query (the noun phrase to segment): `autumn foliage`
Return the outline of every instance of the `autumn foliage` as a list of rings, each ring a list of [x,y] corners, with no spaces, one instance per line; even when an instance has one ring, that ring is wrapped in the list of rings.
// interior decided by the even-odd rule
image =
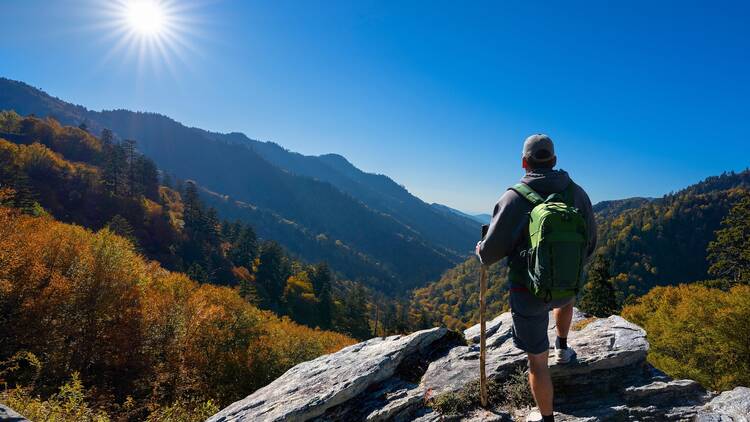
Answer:
[[[649,362],[674,377],[694,379],[707,387],[718,390],[727,390],[739,385],[750,385],[750,313],[750,285],[738,285],[727,291],[694,284],[669,287],[656,287],[634,304],[623,309],[622,316],[643,327],[647,332],[650,345]]]
[[[183,274],[166,271],[157,262],[147,262],[128,241],[105,228],[97,232],[55,221],[50,217],[36,217],[25,215],[14,209],[0,206],[0,362],[10,362],[22,351],[38,358],[39,365],[34,376],[25,378],[23,366],[0,368],[0,377],[10,387],[33,388],[36,394],[51,395],[76,372],[95,404],[133,419],[144,419],[149,413],[162,412],[165,406],[184,400],[211,400],[224,406],[264,385],[295,364],[338,349],[354,341],[343,335],[304,327],[256,308],[240,297],[235,289],[196,283]]]

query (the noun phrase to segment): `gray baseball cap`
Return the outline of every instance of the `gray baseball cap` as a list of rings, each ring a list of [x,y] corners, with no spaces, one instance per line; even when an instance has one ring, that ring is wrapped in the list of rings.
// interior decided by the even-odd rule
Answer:
[[[550,137],[544,134],[534,134],[527,138],[524,143],[522,155],[523,158],[531,158],[538,162],[545,162],[555,158],[554,144]]]

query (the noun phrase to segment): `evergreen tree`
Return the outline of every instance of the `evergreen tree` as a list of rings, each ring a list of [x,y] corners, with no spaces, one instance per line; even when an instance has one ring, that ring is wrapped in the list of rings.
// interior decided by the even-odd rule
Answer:
[[[185,185],[185,189],[182,196],[183,202],[183,229],[184,239],[180,246],[181,252],[181,257],[185,263],[185,266],[189,267],[194,263],[200,264],[204,272],[206,271],[205,265],[207,249],[205,231],[205,210],[203,204],[198,195],[197,189],[195,185],[192,181],[188,181]]]
[[[101,134],[100,139],[102,143],[105,147],[110,147],[114,142],[114,135],[113,133],[110,129],[106,128],[102,130]]]
[[[260,304],[260,300],[256,284],[254,279],[242,278],[239,283],[239,295],[249,303],[256,305]]]
[[[196,230],[201,223],[203,211],[203,206],[198,194],[197,187],[193,181],[186,181],[183,196],[183,219],[186,229]]]
[[[332,276],[327,263],[321,262],[312,268],[310,277],[316,296],[319,300],[319,311],[320,327],[325,329],[332,327],[333,300],[332,299]]]
[[[721,222],[721,229],[715,232],[715,240],[710,242],[707,249],[708,254],[707,258],[710,264],[709,273],[714,276],[728,280],[730,285],[743,284],[750,284],[750,194],[745,193],[737,203],[733,206],[728,214]]]
[[[229,252],[229,258],[235,266],[243,266],[252,272],[254,262],[258,255],[258,244],[256,235],[253,229],[248,225],[230,225],[225,223],[222,228],[223,236],[233,244]]]
[[[337,322],[337,331],[346,333],[353,337],[360,339],[365,339],[371,337],[368,314],[368,299],[366,291],[360,284],[355,284],[354,286],[343,299],[343,308]]]
[[[134,196],[140,194],[138,191],[137,176],[136,165],[137,154],[135,146],[137,141],[130,139],[123,140],[122,147],[124,152],[127,165],[126,178],[127,193]]]
[[[136,239],[132,225],[123,217],[121,215],[117,214],[107,223],[106,227],[112,232],[131,241],[134,245],[138,244]]]
[[[598,317],[605,317],[618,313],[620,308],[617,301],[616,290],[610,275],[610,262],[602,255],[597,255],[588,272],[588,281],[584,288],[584,293],[579,303],[579,307],[584,311]]]
[[[257,284],[263,289],[259,289],[261,304],[265,308],[277,311],[280,309],[280,300],[284,291],[288,277],[291,275],[291,267],[289,261],[280,245],[273,241],[266,241],[261,245],[260,252],[260,261],[256,276]]]
[[[127,163],[126,152],[121,144],[112,144],[105,153],[106,153],[103,169],[103,178],[104,186],[110,194],[117,196],[125,193],[125,179],[127,172]]]
[[[158,197],[158,188],[159,184],[157,167],[153,161],[142,155],[138,155],[135,160],[134,168],[135,182],[135,192],[142,194],[148,198],[156,200]]]
[[[203,227],[203,231],[206,237],[206,241],[213,245],[218,246],[220,242],[220,229],[221,225],[216,209],[213,207],[209,207],[204,214]]]
[[[210,282],[209,274],[208,273],[203,266],[196,262],[193,262],[189,267],[186,273],[190,278],[200,283],[206,283]]]

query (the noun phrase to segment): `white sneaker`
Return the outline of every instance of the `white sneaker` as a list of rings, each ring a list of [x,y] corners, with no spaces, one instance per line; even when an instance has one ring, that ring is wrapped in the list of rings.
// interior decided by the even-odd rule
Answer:
[[[538,410],[533,410],[528,414],[526,418],[526,422],[539,422],[543,421],[543,418],[541,414]]]
[[[562,349],[555,348],[554,352],[555,364],[566,364],[572,361],[575,356],[576,356],[576,352],[570,347]]]

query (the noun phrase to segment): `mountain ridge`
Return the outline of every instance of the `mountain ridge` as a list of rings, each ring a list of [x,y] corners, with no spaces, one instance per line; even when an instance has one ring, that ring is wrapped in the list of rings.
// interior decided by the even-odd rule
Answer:
[[[181,179],[192,179],[206,189],[261,209],[271,210],[285,221],[292,221],[308,229],[311,236],[329,238],[333,242],[319,245],[308,243],[306,247],[293,247],[291,238],[279,239],[290,250],[296,250],[304,260],[339,254],[337,240],[348,247],[359,262],[343,273],[354,280],[368,280],[380,290],[398,293],[435,278],[444,270],[455,264],[471,249],[476,230],[472,221],[456,216],[441,215],[386,176],[364,173],[340,156],[329,154],[317,157],[293,153],[274,143],[255,141],[240,133],[221,134],[187,126],[158,113],[117,110],[91,111],[82,106],[67,103],[25,83],[0,78],[0,108],[14,110],[19,113],[53,117],[65,124],[86,124],[88,130],[99,132],[106,127],[123,139],[135,139],[139,150],[156,162],[159,168]],[[253,222],[242,210],[229,204],[219,211]]]

